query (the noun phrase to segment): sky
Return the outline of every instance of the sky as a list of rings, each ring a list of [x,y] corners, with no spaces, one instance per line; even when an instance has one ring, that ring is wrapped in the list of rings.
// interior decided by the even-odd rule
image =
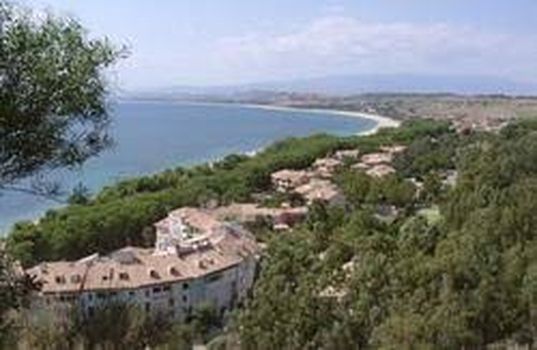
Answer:
[[[537,82],[537,0],[254,0],[21,0],[31,7],[77,18],[89,31],[92,37],[108,36],[113,42],[129,47],[130,55],[111,72],[111,78],[121,88],[127,90],[158,88],[170,86],[224,85],[336,75],[381,74],[486,75],[533,83]]]

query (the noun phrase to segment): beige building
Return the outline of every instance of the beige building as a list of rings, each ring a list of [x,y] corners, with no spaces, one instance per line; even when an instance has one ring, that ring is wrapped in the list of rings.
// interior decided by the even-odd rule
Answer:
[[[343,161],[347,159],[352,160],[357,160],[360,155],[360,151],[357,149],[351,149],[347,150],[341,150],[334,153],[334,158],[340,161]]]
[[[236,203],[228,206],[218,207],[210,211],[210,214],[221,220],[243,223],[254,223],[257,219],[262,218],[266,219],[271,223],[273,228],[281,230],[289,228],[304,219],[308,211],[307,207],[284,207],[276,208],[260,207],[259,205],[252,203]]]
[[[297,187],[309,181],[311,177],[311,174],[305,171],[301,170],[293,170],[285,169],[276,172],[271,175],[271,180],[274,187],[277,191],[282,192],[287,192],[291,191]]]
[[[396,172],[396,171],[392,166],[384,164],[380,164],[372,167],[367,170],[366,169],[366,174],[372,177],[378,178],[382,178],[391,174],[397,173]]]
[[[216,220],[198,209],[184,208],[170,213],[168,217],[156,224],[156,243],[153,249],[126,247],[104,256],[97,254],[72,262],[66,261],[43,263],[26,271],[44,284],[33,304],[35,310],[60,311],[77,306],[84,312],[91,315],[97,307],[112,301],[136,304],[148,312],[160,312],[182,321],[200,304],[210,304],[223,314],[245,298],[253,283],[259,248],[251,234],[240,227]]]
[[[342,161],[332,158],[320,158],[315,161],[313,165],[313,171],[316,177],[325,178],[327,179],[333,177],[338,168],[342,166]]]
[[[308,183],[301,186],[295,189],[295,192],[303,197],[308,205],[310,205],[316,201],[320,201],[330,205],[345,205],[345,199],[342,193],[338,190],[337,186],[330,182],[325,180],[313,179]]]

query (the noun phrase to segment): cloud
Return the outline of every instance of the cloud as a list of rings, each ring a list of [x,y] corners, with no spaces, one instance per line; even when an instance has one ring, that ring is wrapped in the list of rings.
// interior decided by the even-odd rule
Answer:
[[[253,79],[282,78],[307,74],[386,73],[409,72],[426,72],[460,74],[490,74],[514,77],[523,77],[531,72],[537,71],[537,40],[499,33],[489,33],[470,27],[457,27],[447,24],[385,23],[362,21],[356,18],[341,16],[327,16],[312,21],[291,32],[269,33],[253,33],[241,36],[222,38],[216,44],[215,50],[221,63],[245,77]]]

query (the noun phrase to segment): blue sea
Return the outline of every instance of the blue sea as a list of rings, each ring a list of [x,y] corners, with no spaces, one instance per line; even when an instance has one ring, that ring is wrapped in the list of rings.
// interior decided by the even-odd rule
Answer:
[[[112,106],[113,121],[111,131],[115,141],[115,146],[97,158],[90,160],[79,170],[57,174],[61,181],[62,188],[68,191],[81,182],[94,193],[104,186],[126,178],[155,173],[170,168],[191,165],[217,159],[231,153],[243,153],[257,150],[275,141],[291,136],[305,136],[323,132],[339,135],[348,135],[369,130],[375,127],[376,123],[372,120],[348,117],[326,113],[315,113],[304,111],[294,111],[272,110],[235,105],[184,104],[168,102],[120,102]],[[56,202],[25,194],[5,192],[0,195],[0,232],[6,232],[16,221],[36,219],[48,209],[58,206]]]

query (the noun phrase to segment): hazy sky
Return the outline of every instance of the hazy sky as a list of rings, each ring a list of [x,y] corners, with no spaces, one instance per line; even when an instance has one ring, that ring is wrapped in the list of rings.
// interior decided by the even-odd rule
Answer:
[[[343,74],[410,73],[492,75],[537,83],[537,0],[250,0],[26,0],[29,5],[75,16],[95,35],[107,35],[116,42],[126,44],[132,52],[130,57],[118,67],[114,75],[119,85],[126,89],[158,87],[172,85],[213,85]]]

